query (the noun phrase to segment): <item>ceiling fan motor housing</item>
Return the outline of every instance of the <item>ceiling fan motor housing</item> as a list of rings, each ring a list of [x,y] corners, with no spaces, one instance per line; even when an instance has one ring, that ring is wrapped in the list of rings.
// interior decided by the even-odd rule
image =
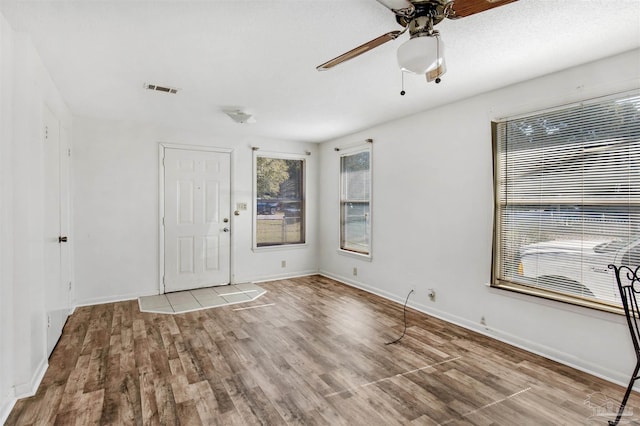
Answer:
[[[452,12],[452,8],[453,2],[444,0],[416,0],[411,2],[414,7],[414,13],[409,16],[400,15],[396,15],[396,20],[403,28],[410,24],[409,31],[413,37],[413,22],[420,18],[425,18],[424,20],[420,19],[421,22],[431,20],[432,26],[438,24]],[[419,24],[415,24],[416,27]]]

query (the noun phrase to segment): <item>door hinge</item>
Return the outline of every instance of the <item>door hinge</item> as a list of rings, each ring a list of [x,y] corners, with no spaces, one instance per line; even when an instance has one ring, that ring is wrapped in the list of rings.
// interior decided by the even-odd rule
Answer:
[[[51,316],[49,315],[47,315],[47,328],[50,328],[51,326]]]
[[[68,157],[71,157],[71,150],[72,149],[68,148],[67,153]]]
[[[162,279],[163,286],[165,283],[165,277],[163,274]]]
[[[45,139],[48,139],[48,126],[45,126]]]
[[[71,291],[72,289],[72,283],[73,282],[69,281],[68,286],[68,290]]]

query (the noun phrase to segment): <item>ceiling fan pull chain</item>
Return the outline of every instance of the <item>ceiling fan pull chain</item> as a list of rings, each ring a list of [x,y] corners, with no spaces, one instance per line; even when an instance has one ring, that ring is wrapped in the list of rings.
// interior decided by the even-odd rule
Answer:
[[[437,55],[437,64],[436,71],[437,69],[438,71],[441,66],[441,62],[440,45],[440,41],[439,34],[436,34],[437,43],[436,47]],[[439,75],[435,80],[435,83],[438,84],[442,81]],[[437,72],[441,75],[442,75],[439,71]]]
[[[405,93],[404,86],[404,71],[401,70],[401,88],[400,95],[403,96],[404,96],[406,92]]]

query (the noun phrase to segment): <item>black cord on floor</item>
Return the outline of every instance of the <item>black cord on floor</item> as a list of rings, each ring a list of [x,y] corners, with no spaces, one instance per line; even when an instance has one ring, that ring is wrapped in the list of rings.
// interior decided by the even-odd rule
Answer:
[[[405,335],[407,327],[406,312],[406,308],[409,297],[414,291],[415,290],[411,289],[406,298],[403,309],[404,325],[404,329],[401,336],[396,339],[396,340],[389,342],[385,343],[385,345],[389,345],[394,344],[400,341]]]

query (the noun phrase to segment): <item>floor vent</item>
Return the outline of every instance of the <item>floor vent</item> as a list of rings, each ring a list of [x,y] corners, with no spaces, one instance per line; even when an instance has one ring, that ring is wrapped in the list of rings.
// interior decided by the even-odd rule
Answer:
[[[177,93],[179,89],[170,87],[157,85],[148,83],[145,83],[145,89],[156,91],[157,91],[168,93],[175,94]]]

